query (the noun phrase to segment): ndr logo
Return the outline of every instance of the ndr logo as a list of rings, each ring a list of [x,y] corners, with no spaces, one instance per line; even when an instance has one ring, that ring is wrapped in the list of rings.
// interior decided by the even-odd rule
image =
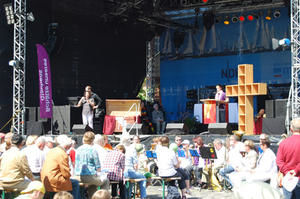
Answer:
[[[221,70],[221,78],[224,79],[222,78],[230,79],[237,78],[238,74],[238,72],[237,68],[231,68],[227,67],[227,68]]]

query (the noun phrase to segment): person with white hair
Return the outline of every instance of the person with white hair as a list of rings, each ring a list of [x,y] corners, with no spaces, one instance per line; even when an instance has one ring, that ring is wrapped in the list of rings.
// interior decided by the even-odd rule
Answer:
[[[41,179],[45,187],[47,192],[52,192],[67,191],[72,192],[74,199],[80,199],[80,194],[79,190],[80,190],[78,181],[70,178],[71,176],[70,169],[68,161],[68,157],[67,150],[72,146],[72,140],[66,135],[59,135],[56,139],[58,146],[52,149],[47,153],[44,164],[42,168],[41,175]]]
[[[35,180],[40,180],[40,174],[44,161],[45,157],[45,153],[43,151],[46,142],[44,137],[42,136],[41,136],[36,139],[34,144],[32,145],[27,146],[23,151],[25,154],[27,158],[29,166],[34,176]]]
[[[98,134],[96,135],[95,136],[94,143],[94,147],[96,150],[97,151],[100,162],[100,165],[104,165],[105,158],[108,152],[104,147],[105,145],[105,140],[103,135]]]
[[[47,154],[51,148],[52,149],[54,146],[54,144],[55,142],[53,138],[49,136],[45,137],[45,139],[46,143],[44,149],[44,153]]]

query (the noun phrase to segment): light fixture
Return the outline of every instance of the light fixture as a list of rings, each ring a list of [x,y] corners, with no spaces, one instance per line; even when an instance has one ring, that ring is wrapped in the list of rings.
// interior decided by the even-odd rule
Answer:
[[[237,16],[233,16],[231,19],[232,22],[235,23],[239,20]]]
[[[10,25],[15,23],[14,14],[12,3],[8,3],[3,5],[4,7],[7,20],[7,24]]]
[[[245,18],[242,14],[240,17],[239,15],[239,20],[240,22],[244,22],[245,20]]]
[[[230,16],[226,16],[223,23],[226,25],[229,25],[230,24],[229,17]]]
[[[32,12],[28,13],[27,14],[27,20],[33,22],[35,21],[35,18]]]
[[[247,17],[248,22],[249,21],[253,21],[254,20],[254,16],[251,14],[250,13]]]
[[[271,20],[272,18],[272,12],[273,11],[269,10],[268,9],[267,14],[265,17],[266,20]]]
[[[202,0],[203,3],[207,3],[209,1],[207,0]]]
[[[275,10],[273,14],[274,19],[275,18],[279,18],[281,14],[279,10]]]
[[[8,64],[10,65],[8,66],[15,67],[19,67],[19,61],[17,60],[10,60]]]

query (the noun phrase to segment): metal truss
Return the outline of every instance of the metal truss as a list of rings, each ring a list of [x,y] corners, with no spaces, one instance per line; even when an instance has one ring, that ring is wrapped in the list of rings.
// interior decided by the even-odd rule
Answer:
[[[15,16],[14,33],[14,52],[13,58],[17,63],[13,70],[13,119],[11,129],[11,131],[16,133],[23,134],[25,130],[24,126],[25,104],[25,81],[26,47],[26,0],[14,0],[14,12]]]
[[[154,96],[155,88],[157,85],[156,81],[157,77],[157,73],[159,73],[159,67],[160,63],[159,59],[160,59],[159,53],[160,55],[159,44],[159,36],[155,36],[151,41],[147,41],[146,46],[146,100],[149,102],[154,102]]]

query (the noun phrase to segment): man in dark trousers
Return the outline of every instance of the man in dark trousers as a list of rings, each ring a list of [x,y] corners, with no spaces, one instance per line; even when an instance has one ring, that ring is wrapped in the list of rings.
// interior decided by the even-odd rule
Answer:
[[[298,182],[294,190],[290,191],[288,191],[284,186],[283,189],[285,199],[292,199],[290,198],[300,199],[300,145],[300,118],[296,118],[291,121],[291,125],[290,129],[292,133],[292,136],[288,137],[288,138],[281,142],[278,149],[276,162],[278,166],[280,171],[284,176],[287,175],[295,176],[298,178]]]
[[[92,91],[92,87],[88,85],[88,86],[85,87],[85,91],[91,92],[91,98],[93,98],[95,102],[95,106],[93,107],[95,111],[94,112],[94,118],[96,121],[96,123],[99,123],[100,127],[100,134],[101,132],[102,134],[105,111],[103,107],[103,101],[97,94]]]

